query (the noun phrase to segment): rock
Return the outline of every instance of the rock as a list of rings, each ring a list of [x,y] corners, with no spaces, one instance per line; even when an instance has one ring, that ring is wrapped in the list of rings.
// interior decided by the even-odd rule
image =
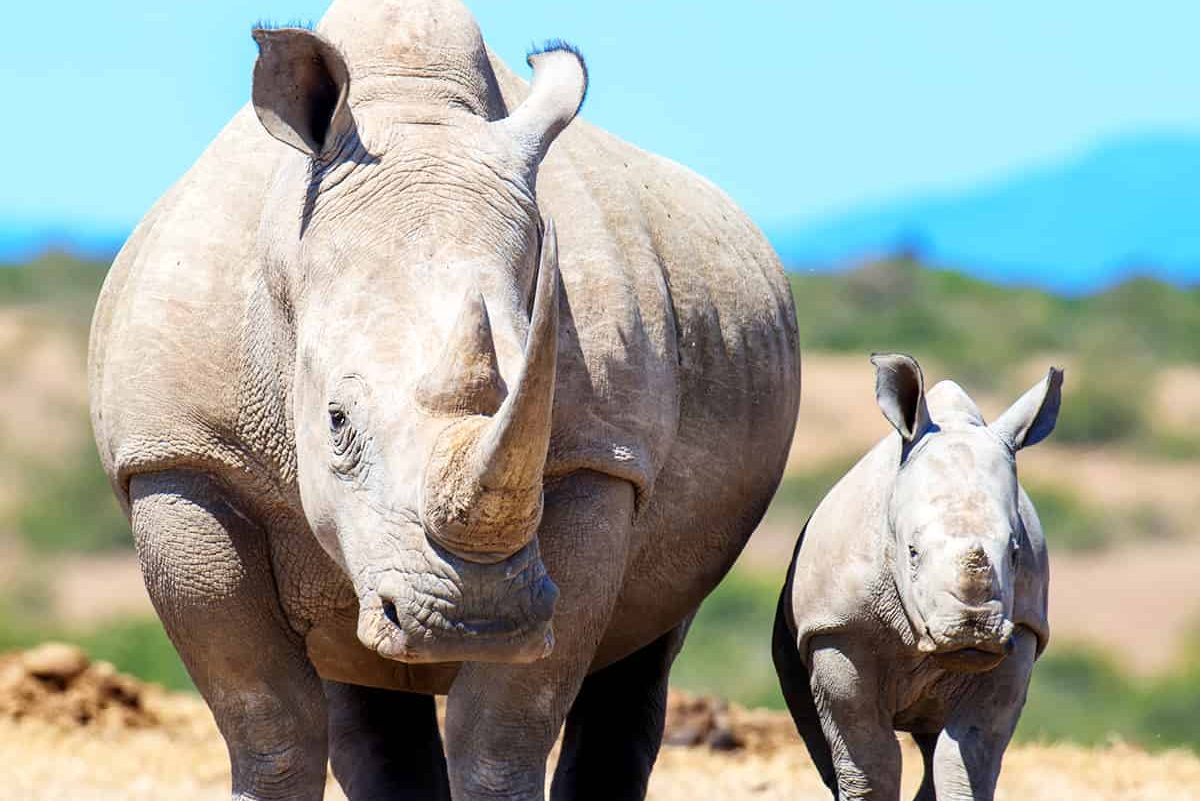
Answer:
[[[84,672],[88,667],[90,662],[86,653],[79,647],[63,643],[51,642],[39,646],[25,652],[22,657],[23,666],[28,673],[40,679],[49,679],[68,682]]]

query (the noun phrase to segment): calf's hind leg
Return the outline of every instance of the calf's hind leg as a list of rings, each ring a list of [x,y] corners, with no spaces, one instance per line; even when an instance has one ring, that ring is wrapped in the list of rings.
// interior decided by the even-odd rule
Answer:
[[[826,738],[814,700],[810,674],[799,654],[797,639],[792,633],[787,622],[785,609],[791,595],[789,581],[782,592],[776,614],[772,642],[772,656],[777,675],[786,704],[796,727],[822,780],[836,799],[837,792],[837,777],[829,744]]]
[[[132,527],[146,585],[159,617],[195,683],[211,709],[231,755],[233,797],[236,801],[287,799],[318,801],[324,792],[327,750],[326,713],[320,681],[306,656],[301,638],[286,622],[279,604],[264,530],[236,508],[216,481],[202,474],[179,471],[134,476],[130,485]]]
[[[565,725],[564,738],[552,788],[553,801],[639,801],[645,797],[649,776],[661,744],[665,719],[669,669],[683,642],[688,623],[684,623],[638,651],[586,678],[572,706]]]

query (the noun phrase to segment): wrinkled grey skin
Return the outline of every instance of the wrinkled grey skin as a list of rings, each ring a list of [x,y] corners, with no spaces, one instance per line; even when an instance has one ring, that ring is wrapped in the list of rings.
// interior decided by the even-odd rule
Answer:
[[[696,606],[726,572],[763,513],[784,468],[799,400],[799,363],[793,304],[781,266],[760,233],[721,192],[677,165],[635,149],[574,118],[587,84],[581,59],[562,47],[534,56],[531,88],[488,54],[469,12],[451,0],[337,0],[317,30],[258,30],[252,101],[139,225],[110,272],[94,318],[90,365],[93,422],[101,458],[130,517],[150,596],[230,747],[235,798],[320,798],[328,760],[350,797],[543,798],[547,752],[566,721],[555,798],[640,798],[661,737],[667,672]],[[443,749],[430,696],[449,693]]]
[[[989,426],[959,385],[942,381],[926,395],[919,365],[908,355],[875,355],[877,397],[882,411],[895,430],[850,470],[818,505],[801,535],[776,616],[773,656],[789,709],[824,780],[837,799],[898,799],[900,782],[900,752],[894,731],[912,732],[924,755],[925,775],[918,801],[992,800],[1003,754],[1022,709],[1034,660],[1046,646],[1048,563],[1043,533],[1035,509],[1017,480],[1016,451],[1044,439],[1054,428],[1060,404],[1062,373],[1056,368]]]

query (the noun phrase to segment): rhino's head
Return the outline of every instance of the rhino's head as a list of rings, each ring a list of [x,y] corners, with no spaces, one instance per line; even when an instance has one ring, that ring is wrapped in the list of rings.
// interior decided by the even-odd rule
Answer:
[[[888,521],[895,542],[894,579],[906,614],[916,636],[918,648],[949,669],[964,671],[988,670],[998,664],[1010,650],[1013,632],[1014,582],[1027,539],[1019,510],[1020,493],[1015,462],[1016,451],[1044,439],[1054,428],[1060,404],[1062,372],[1054,368],[991,425],[987,425],[968,396],[953,382],[942,382],[931,391],[928,405],[920,366],[910,356],[879,353],[871,358],[876,368],[876,396],[881,409],[901,438],[901,458],[888,507]],[[930,406],[937,411],[937,419],[930,419]]]
[[[555,384],[560,283],[554,226],[539,217],[534,195],[536,172],[552,141],[575,116],[587,86],[579,55],[564,46],[530,56],[534,74],[530,96],[506,117],[477,29],[469,28],[465,43],[358,67],[354,92],[343,52],[317,33],[300,29],[256,30],[260,53],[254,72],[253,103],[266,132],[293,148],[282,160],[268,197],[260,238],[282,325],[294,337],[293,413],[298,479],[305,515],[322,545],[347,573],[359,597],[359,639],[384,656],[410,662],[475,660],[521,662],[543,657],[553,646],[551,620],[558,591],[543,567],[537,540]]]

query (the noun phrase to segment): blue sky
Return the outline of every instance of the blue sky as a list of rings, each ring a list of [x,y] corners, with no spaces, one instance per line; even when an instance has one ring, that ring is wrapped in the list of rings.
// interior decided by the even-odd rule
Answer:
[[[584,115],[635,143],[683,162],[718,182],[763,224],[820,217],[891,197],[965,185],[1064,156],[1102,140],[1143,130],[1200,131],[1200,80],[1194,39],[1200,26],[1200,4],[1181,2],[1112,3],[923,1],[918,3],[850,2],[591,2],[476,0],[470,2],[492,47],[523,72],[522,55],[532,41],[559,36],[576,42],[588,57],[593,81]],[[22,2],[5,7],[6,41],[0,52],[0,86],[5,87],[0,146],[7,158],[0,198],[0,218],[61,221],[84,226],[130,226],[193,160],[247,96],[254,51],[248,32],[254,20],[318,19],[327,3],[310,0],[210,0],[182,3],[142,0]]]

